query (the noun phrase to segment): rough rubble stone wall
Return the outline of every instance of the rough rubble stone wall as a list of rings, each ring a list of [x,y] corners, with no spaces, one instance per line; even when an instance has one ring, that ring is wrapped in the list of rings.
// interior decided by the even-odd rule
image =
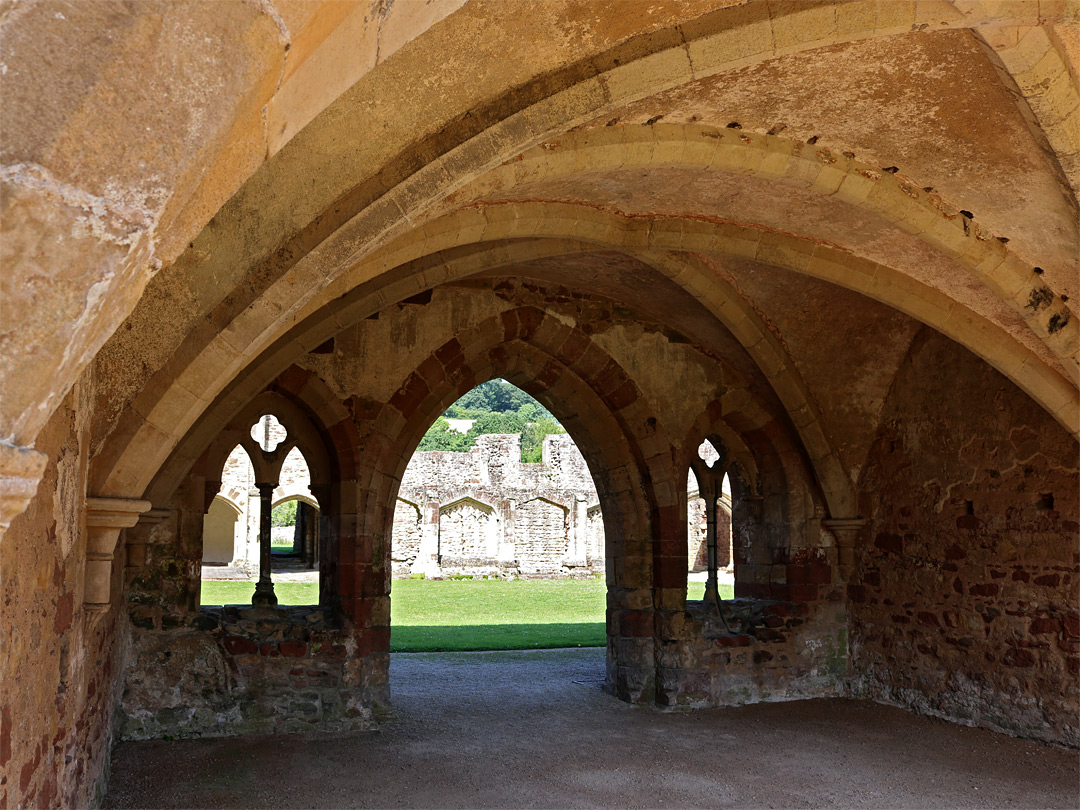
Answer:
[[[441,509],[439,517],[440,543],[440,556],[461,561],[457,564],[466,565],[465,560],[490,558],[491,554],[488,547],[488,539],[493,528],[493,510],[466,498],[455,502]]]
[[[399,575],[410,573],[408,567],[415,561],[420,549],[422,534],[421,509],[415,504],[403,500],[399,498],[396,504],[392,534],[393,538],[392,559],[395,573]]]
[[[722,618],[715,605],[688,602],[686,612],[666,614],[661,624],[662,643],[660,651],[662,662],[659,698],[661,704],[687,706],[725,706],[767,701],[843,695],[848,665],[846,614],[842,604],[831,602],[791,602],[780,600],[735,600],[722,603]]]
[[[132,660],[119,710],[120,735],[126,740],[168,737],[216,737],[240,734],[359,730],[369,728],[384,703],[386,686],[370,650],[362,650],[363,640],[336,625],[321,607],[261,608],[232,606],[202,609],[190,626],[162,632],[135,629],[132,641]],[[383,696],[382,702],[372,697],[377,693]]]
[[[543,498],[534,498],[518,508],[514,516],[515,532],[518,538],[515,547],[523,573],[554,573],[559,571],[568,550],[567,531],[569,527],[568,509]]]
[[[82,516],[86,486],[88,424],[92,414],[93,386],[84,374],[48,422],[35,444],[50,459],[45,475],[27,510],[13,521],[4,538],[0,564],[0,605],[4,628],[0,642],[0,807],[85,807],[97,803],[106,777],[113,734],[113,714],[126,647],[126,621],[117,607],[96,618],[83,609],[83,581],[87,539]],[[119,549],[113,567],[113,592],[118,592],[124,549]]]
[[[961,347],[925,329],[897,374],[861,485],[873,503],[860,567],[849,589],[856,693],[907,706],[911,709],[1038,739],[1079,746],[1080,645],[1077,448],[1065,431],[1011,383]]]

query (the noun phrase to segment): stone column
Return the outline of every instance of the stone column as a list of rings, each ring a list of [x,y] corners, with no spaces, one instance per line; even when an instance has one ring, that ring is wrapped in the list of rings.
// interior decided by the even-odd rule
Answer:
[[[705,488],[706,510],[707,579],[704,596],[704,601],[709,604],[715,604],[718,598],[718,558],[717,545],[718,541],[717,518],[721,481],[714,476],[709,476]]]
[[[278,602],[275,594],[271,577],[271,524],[272,498],[275,484],[256,483],[260,496],[260,519],[259,532],[260,554],[260,574],[252,599],[252,604],[256,606],[275,606]]]
[[[141,514],[152,508],[150,501],[120,498],[87,497],[85,502],[87,534],[87,549],[85,573],[84,601],[87,612],[93,614],[105,613],[109,608],[111,601],[112,564],[117,542],[121,531],[136,524]]]

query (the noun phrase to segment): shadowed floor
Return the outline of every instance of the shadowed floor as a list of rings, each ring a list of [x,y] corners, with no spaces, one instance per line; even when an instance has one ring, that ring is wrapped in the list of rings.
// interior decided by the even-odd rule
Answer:
[[[396,720],[374,732],[327,736],[272,736],[237,739],[122,743],[115,749],[107,807],[415,807],[851,807],[894,808],[1076,807],[1080,801],[1077,783],[1078,753],[910,715],[900,710],[860,701],[817,700],[673,713],[625,705],[600,691],[604,665],[602,648],[519,652],[395,654],[392,661],[392,686]]]

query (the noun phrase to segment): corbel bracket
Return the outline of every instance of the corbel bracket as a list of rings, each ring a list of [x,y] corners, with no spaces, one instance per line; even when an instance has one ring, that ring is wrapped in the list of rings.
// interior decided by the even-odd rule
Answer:
[[[87,532],[87,552],[85,576],[84,606],[88,613],[104,613],[110,606],[112,563],[119,535],[122,530],[133,526],[137,523],[141,514],[151,509],[152,505],[149,501],[121,498],[87,497],[85,508]]]

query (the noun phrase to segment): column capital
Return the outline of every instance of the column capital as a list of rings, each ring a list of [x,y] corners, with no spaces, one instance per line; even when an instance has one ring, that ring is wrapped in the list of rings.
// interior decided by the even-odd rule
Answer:
[[[853,540],[855,535],[867,522],[867,518],[857,517],[849,518],[826,518],[821,521],[822,526],[832,532],[839,542],[843,539]]]

